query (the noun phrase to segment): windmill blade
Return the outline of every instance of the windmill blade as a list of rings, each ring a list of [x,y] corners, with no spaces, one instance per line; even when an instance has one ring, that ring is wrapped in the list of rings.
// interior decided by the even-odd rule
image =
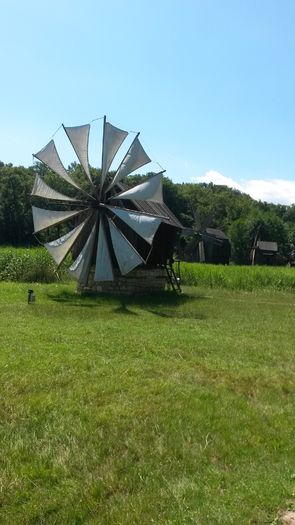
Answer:
[[[91,209],[87,208],[82,210],[64,211],[59,211],[42,209],[34,206],[32,206],[33,219],[34,225],[34,234],[47,228],[58,224],[68,219],[78,215]]]
[[[145,265],[145,262],[139,254],[133,247],[126,238],[119,230],[114,224],[112,220],[108,218],[108,222],[109,224],[111,237],[114,250],[122,276],[128,273],[137,266],[144,263]]]
[[[31,194],[32,196],[36,196],[51,200],[60,201],[75,202],[79,202],[78,199],[71,197],[65,195],[55,190],[45,183],[43,179],[38,175],[36,175],[36,176],[33,188]]]
[[[101,189],[104,183],[105,178],[109,170],[113,160],[118,150],[127,136],[128,132],[115,127],[109,123],[104,119],[103,143],[102,160],[101,185]]]
[[[85,125],[78,126],[72,127],[65,127],[63,124],[63,127],[70,141],[83,169],[92,185],[91,173],[89,169],[88,148],[89,140],[90,124]]]
[[[82,232],[86,225],[89,219],[88,216],[82,223],[66,234],[59,238],[53,241],[44,244],[50,254],[58,265],[59,266],[63,261],[75,243],[77,239]]]
[[[57,152],[54,141],[52,139],[44,148],[37,153],[32,155],[39,160],[54,172],[73,186],[81,190],[80,186],[74,182],[68,174],[61,161]]]
[[[122,220],[139,235],[151,245],[156,232],[162,221],[161,218],[155,217],[116,207],[107,206],[105,207],[112,212]]]
[[[79,255],[69,268],[69,273],[78,280],[80,284],[86,285],[88,279],[89,271],[91,264],[92,256],[94,245],[96,229],[96,221],[87,240],[82,250]]]
[[[98,240],[96,260],[95,270],[94,281],[113,281],[114,279],[111,258],[107,241],[104,228],[103,219],[101,215],[100,220]]]
[[[146,181],[128,190],[116,195],[111,197],[110,200],[115,199],[141,200],[156,202],[162,204],[163,204],[163,171],[153,176]]]
[[[143,148],[138,138],[138,133],[126,154],[117,171],[112,182],[108,188],[108,190],[123,179],[126,176],[132,172],[136,169],[152,161],[151,160],[146,153]]]

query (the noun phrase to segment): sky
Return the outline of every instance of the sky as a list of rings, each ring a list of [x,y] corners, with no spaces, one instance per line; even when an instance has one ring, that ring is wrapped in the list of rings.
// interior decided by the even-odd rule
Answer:
[[[264,201],[286,204],[295,203],[295,67],[295,2],[290,0],[117,0],[0,0],[0,63],[1,69],[0,94],[0,161],[27,166],[33,163],[32,154],[46,145],[53,136],[65,166],[76,159],[59,128],[62,123],[69,126],[84,124],[105,115],[112,124],[123,129],[139,131],[143,146],[154,162],[148,170],[160,171],[157,162],[167,170],[166,175],[175,182],[210,182],[229,185]],[[100,167],[102,119],[92,122],[90,146],[90,163],[96,167]]]

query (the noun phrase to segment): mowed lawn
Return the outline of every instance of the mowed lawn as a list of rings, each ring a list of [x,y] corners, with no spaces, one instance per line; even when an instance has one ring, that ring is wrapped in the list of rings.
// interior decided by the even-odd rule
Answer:
[[[0,283],[1,440],[0,455],[0,524],[92,524],[115,525],[150,524],[186,524],[215,525],[277,523],[278,512],[294,505],[295,475],[295,294],[279,292],[251,292],[188,288],[178,298],[169,292],[156,297],[126,299],[78,296],[73,284],[33,285],[37,299],[33,306],[26,303],[28,284]]]

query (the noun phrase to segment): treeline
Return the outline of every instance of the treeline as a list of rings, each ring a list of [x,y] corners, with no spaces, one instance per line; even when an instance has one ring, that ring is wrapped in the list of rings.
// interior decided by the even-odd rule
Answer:
[[[249,264],[249,253],[256,237],[266,241],[274,241],[278,242],[280,254],[288,259],[295,246],[295,204],[290,206],[271,204],[254,200],[250,196],[224,186],[216,186],[212,184],[202,184],[190,183],[174,184],[169,178],[164,178],[164,198],[165,202],[186,227],[192,228],[196,233],[207,227],[222,229],[230,238],[232,245],[232,258],[234,262],[241,264]],[[37,241],[32,234],[33,226],[31,208],[32,200],[30,196],[36,173],[42,176],[46,182],[59,191],[73,196],[76,190],[50,172],[42,165],[38,163],[28,168],[6,164],[0,162],[0,245],[25,246],[37,245]],[[72,177],[81,185],[87,188],[87,182],[78,164],[74,163],[68,167]],[[129,186],[143,181],[146,177],[137,175],[127,177],[125,184]],[[188,250],[195,250],[196,238],[186,239]],[[92,168],[92,178],[99,178],[99,170]]]

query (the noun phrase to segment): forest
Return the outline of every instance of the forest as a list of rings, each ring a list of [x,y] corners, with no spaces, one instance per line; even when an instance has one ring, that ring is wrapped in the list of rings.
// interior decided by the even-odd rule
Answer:
[[[163,193],[165,202],[180,220],[185,227],[193,229],[196,234],[207,227],[222,229],[229,236],[232,246],[232,261],[237,264],[250,264],[249,253],[258,234],[261,240],[277,242],[280,253],[287,261],[295,249],[295,203],[289,206],[256,201],[249,196],[226,186],[220,186],[211,184],[183,183],[173,183],[168,177],[164,177]],[[0,245],[7,246],[29,247],[38,244],[33,234],[33,225],[31,209],[32,199],[30,195],[36,174],[42,176],[46,182],[59,191],[71,195],[73,190],[67,183],[59,179],[43,165],[37,163],[29,167],[17,166],[0,162]],[[72,163],[68,168],[71,175],[83,187],[87,182],[78,164]],[[148,176],[134,175],[129,177],[123,182],[127,186],[131,186],[144,180]],[[186,245],[189,251],[195,247],[197,235],[186,239]],[[100,177],[100,170],[91,167],[92,178]]]

